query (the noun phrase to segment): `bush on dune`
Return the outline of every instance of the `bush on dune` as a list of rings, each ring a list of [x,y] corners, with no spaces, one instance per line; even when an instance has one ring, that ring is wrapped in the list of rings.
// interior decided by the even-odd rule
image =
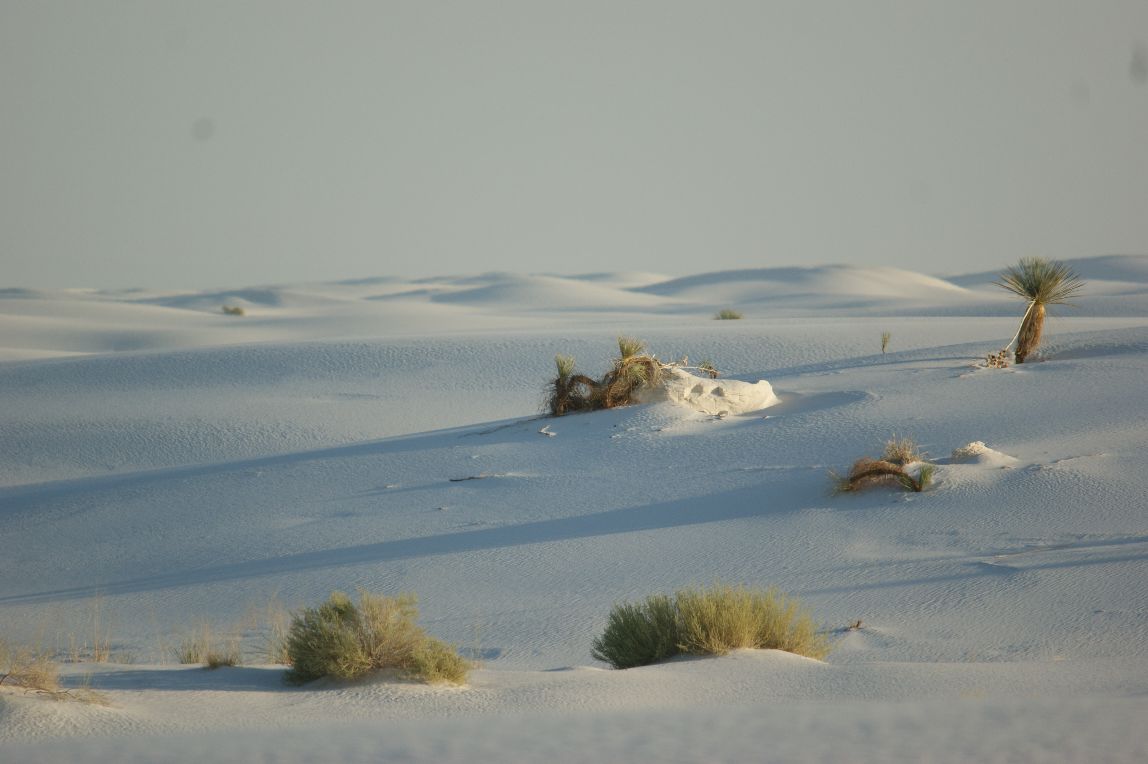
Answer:
[[[655,387],[661,384],[663,364],[647,352],[643,341],[621,336],[618,340],[619,354],[613,361],[607,372],[599,381],[575,372],[575,361],[571,356],[559,355],[555,358],[557,375],[547,386],[546,408],[552,416],[561,416],[567,413],[613,408],[634,403],[636,394],[644,387]]]
[[[300,684],[324,677],[346,680],[355,679],[380,670],[394,669],[406,677],[433,683],[437,682],[464,683],[470,666],[453,648],[428,635],[416,624],[417,610],[414,596],[387,597],[361,591],[358,606],[345,593],[335,592],[320,606],[301,610],[293,616],[287,639],[286,651],[291,667],[284,678],[290,684]]]
[[[638,604],[622,603],[611,609],[605,633],[593,642],[592,655],[616,668],[623,669],[660,662],[679,654],[722,655],[736,649],[777,649],[819,659],[829,653],[829,642],[818,632],[810,615],[794,600],[786,597],[775,590],[716,584],[708,589],[686,588],[672,597],[657,594]]]
[[[629,668],[663,661],[680,653],[677,610],[675,601],[666,595],[655,595],[638,604],[625,603],[615,606],[610,612],[605,633],[593,642],[591,654],[595,659],[608,663],[615,668]]]

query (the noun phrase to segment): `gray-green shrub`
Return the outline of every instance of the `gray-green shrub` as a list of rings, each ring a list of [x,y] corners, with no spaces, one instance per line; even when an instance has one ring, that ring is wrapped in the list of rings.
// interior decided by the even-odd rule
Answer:
[[[429,682],[446,681],[458,684],[464,683],[469,666],[452,648],[426,634],[416,623],[417,611],[414,595],[390,597],[361,592],[358,606],[344,593],[334,592],[325,603],[313,608],[304,608],[293,616],[286,644],[287,657],[291,666],[284,678],[290,684],[300,684],[324,677],[347,680],[359,678],[374,671],[396,669],[405,676]],[[452,655],[458,660],[453,663],[447,655]]]
[[[674,600],[665,595],[654,595],[637,604],[624,603],[614,606],[609,615],[607,627],[602,636],[595,639],[592,648],[592,656],[617,668],[629,668],[663,661],[681,652],[679,645],[677,608]]]
[[[593,642],[592,656],[620,669],[657,663],[682,653],[700,655],[713,654],[720,655],[739,648],[777,649],[819,659],[829,652],[828,640],[818,632],[810,614],[795,601],[772,589],[762,589],[716,584],[708,589],[690,588],[679,591],[673,598],[656,594],[637,604],[625,603],[614,606],[609,615],[606,631]]]

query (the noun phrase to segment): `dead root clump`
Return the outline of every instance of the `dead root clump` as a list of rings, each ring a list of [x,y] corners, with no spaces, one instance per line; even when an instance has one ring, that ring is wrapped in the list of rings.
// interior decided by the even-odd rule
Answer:
[[[613,360],[611,367],[601,379],[597,380],[575,372],[575,361],[571,356],[559,355],[555,358],[557,376],[548,384],[546,406],[552,416],[561,416],[567,413],[613,408],[634,403],[638,391],[646,387],[656,387],[662,383],[662,364],[652,355],[648,354],[642,341],[620,336],[618,340],[619,356]]]
[[[863,456],[854,463],[847,476],[832,475],[835,492],[854,492],[868,488],[882,486],[898,488],[912,492],[923,492],[930,486],[934,475],[935,467],[930,464],[921,464],[915,474],[907,469],[905,465],[884,459],[874,459]]]

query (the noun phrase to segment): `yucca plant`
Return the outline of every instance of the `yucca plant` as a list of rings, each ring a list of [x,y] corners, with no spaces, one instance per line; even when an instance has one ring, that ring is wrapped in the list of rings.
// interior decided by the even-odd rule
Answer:
[[[555,356],[555,362],[557,375],[551,383],[547,392],[547,406],[552,416],[561,416],[571,411],[583,411],[593,407],[591,401],[598,383],[587,376],[575,373],[575,361],[573,357],[560,354]]]
[[[626,337],[618,337],[619,357],[614,361],[611,369],[595,387],[594,396],[597,398],[595,408],[610,408],[633,403],[636,392],[644,386],[655,387],[661,384],[662,366],[656,359],[647,353],[645,343],[639,340]]]
[[[1008,267],[995,284],[1026,300],[1028,305],[1016,337],[1015,360],[1019,365],[1040,345],[1047,305],[1065,304],[1083,288],[1084,282],[1072,269],[1063,263],[1039,258],[1022,258],[1017,265]]]

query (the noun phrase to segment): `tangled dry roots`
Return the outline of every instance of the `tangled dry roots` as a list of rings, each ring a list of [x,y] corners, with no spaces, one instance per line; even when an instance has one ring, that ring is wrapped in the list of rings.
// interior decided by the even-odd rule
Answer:
[[[929,484],[933,475],[932,465],[923,465],[916,476],[905,470],[903,466],[883,459],[874,459],[863,457],[854,463],[847,477],[838,479],[837,490],[843,492],[851,492],[877,486],[896,486],[912,492],[922,492]]]
[[[662,365],[655,357],[646,353],[644,343],[623,336],[619,341],[619,357],[614,360],[611,368],[598,382],[585,375],[575,373],[574,358],[559,354],[555,359],[557,375],[548,386],[546,406],[552,416],[561,416],[567,413],[612,408],[634,403],[637,392],[644,387],[660,385],[662,381]]]

